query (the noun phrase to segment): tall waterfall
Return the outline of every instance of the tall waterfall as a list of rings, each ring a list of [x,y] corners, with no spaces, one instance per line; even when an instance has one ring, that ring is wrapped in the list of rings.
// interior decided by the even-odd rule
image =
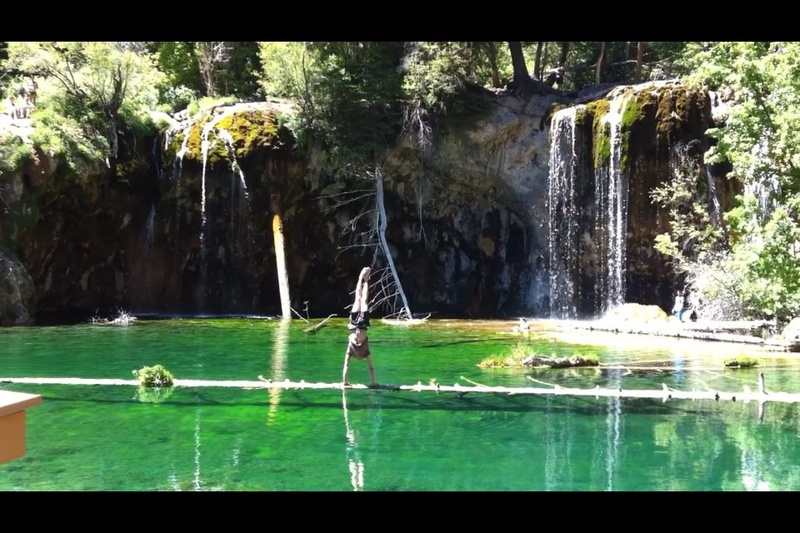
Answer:
[[[583,105],[562,110],[553,115],[551,130],[548,198],[549,220],[549,228],[548,241],[550,272],[549,278],[550,318],[575,318],[577,313],[576,291],[579,256],[579,223],[578,178],[583,165],[578,153],[582,148],[582,139],[576,139],[576,114],[583,109]]]
[[[609,110],[601,119],[595,133],[608,139],[594,140],[594,145],[609,146],[607,162],[598,168],[593,169],[587,129],[577,125],[577,117],[586,116],[586,106],[580,105],[558,111],[554,115],[551,123],[548,202],[549,214],[549,272],[550,318],[571,319],[590,310],[596,315],[602,315],[625,301],[626,248],[628,213],[628,175],[623,166],[623,141],[621,129],[622,117],[631,93],[625,92],[612,97]],[[589,199],[594,194],[594,203]]]
[[[237,159],[235,142],[232,133],[226,129],[223,120],[238,112],[246,110],[247,106],[234,106],[229,108],[214,111],[212,115],[201,117],[206,121],[201,124],[190,118],[174,125],[167,131],[164,142],[166,147],[177,132],[183,132],[183,141],[175,156],[172,176],[176,208],[175,221],[175,243],[179,242],[183,225],[197,223],[184,213],[185,207],[181,199],[182,195],[188,197],[193,191],[180,191],[184,159],[187,154],[193,129],[200,128],[199,223],[199,273],[198,310],[202,313],[207,312],[207,301],[214,297],[209,292],[212,286],[224,285],[232,300],[227,306],[235,305],[241,298],[241,291],[232,273],[237,269],[235,250],[240,239],[248,236],[249,194],[245,174]],[[219,168],[212,169],[214,162],[212,151],[219,155],[219,149],[227,153],[230,163],[230,190],[225,192],[218,182],[223,170]],[[177,256],[178,248],[176,244],[176,270],[180,272],[185,256]],[[214,183],[208,183],[212,172],[216,173]],[[222,200],[226,198],[230,198],[228,210]]]
[[[611,102],[609,111],[602,119],[605,134],[609,135],[610,153],[608,166],[595,169],[595,197],[596,209],[594,234],[604,238],[598,240],[598,260],[600,269],[596,283],[595,296],[595,308],[601,315],[625,302],[625,275],[627,254],[628,190],[628,173],[622,167],[622,146],[621,125],[623,113],[631,95],[628,91],[614,97]]]

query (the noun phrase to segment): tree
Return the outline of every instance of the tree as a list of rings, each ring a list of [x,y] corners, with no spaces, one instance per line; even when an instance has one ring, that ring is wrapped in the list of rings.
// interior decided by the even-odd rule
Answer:
[[[775,318],[783,322],[800,315],[800,194],[800,163],[796,147],[800,145],[800,116],[795,111],[800,105],[800,42],[718,42],[714,43],[690,43],[678,65],[689,81],[697,83],[728,96],[729,111],[722,125],[709,131],[716,142],[705,156],[707,164],[729,162],[732,169],[729,176],[743,182],[745,189],[736,206],[723,216],[729,227],[730,251],[719,255],[713,270],[735,294],[742,314],[758,318]],[[709,284],[715,290],[713,279]]]
[[[524,93],[529,89],[532,84],[525,60],[521,42],[508,42],[508,46],[511,57],[513,69],[513,80],[516,87]]]
[[[195,53],[206,96],[213,97],[217,96],[217,84],[216,80],[218,71],[226,68],[231,57],[232,49],[231,43],[225,42],[197,42],[195,45]]]
[[[62,137],[64,146],[75,146],[75,134],[78,129],[83,140],[79,150],[92,159],[104,158],[115,176],[119,145],[118,138],[121,129],[136,130],[149,123],[149,111],[156,108],[158,103],[158,88],[164,77],[155,66],[154,58],[147,52],[134,51],[128,43],[93,42],[12,42],[9,47],[9,60],[18,61],[22,70],[38,73],[41,78],[39,85],[40,98],[36,107],[46,108],[47,112],[40,114],[38,122]]]

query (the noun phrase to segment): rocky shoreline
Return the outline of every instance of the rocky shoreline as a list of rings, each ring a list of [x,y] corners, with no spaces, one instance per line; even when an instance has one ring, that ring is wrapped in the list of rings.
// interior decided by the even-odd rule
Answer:
[[[672,318],[663,321],[640,323],[611,320],[577,321],[563,321],[563,328],[613,333],[658,336],[707,341],[712,341],[752,345],[775,351],[800,352],[800,338],[786,334],[786,329],[780,334],[776,332],[777,327],[774,322],[766,321],[712,321],[680,322]]]

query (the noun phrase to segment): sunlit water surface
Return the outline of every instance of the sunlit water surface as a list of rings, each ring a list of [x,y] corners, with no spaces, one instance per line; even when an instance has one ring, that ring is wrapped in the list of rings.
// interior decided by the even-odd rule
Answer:
[[[797,403],[587,397],[337,389],[275,390],[228,387],[175,387],[156,395],[141,394],[135,385],[40,385],[0,382],[0,389],[40,394],[44,402],[28,410],[26,456],[0,465],[0,490],[175,491],[699,491],[800,490],[800,420]],[[513,321],[482,322],[433,320],[412,327],[387,325],[375,320],[370,335],[378,380],[384,384],[407,385],[427,383],[551,388],[555,385],[586,388],[662,389],[739,391],[758,388],[759,373],[764,373],[767,390],[800,393],[800,367],[794,354],[757,354],[758,368],[729,370],[722,361],[753,349],[746,346],[573,331],[556,335],[538,323],[525,341],[539,355],[598,354],[601,367],[560,369],[480,368],[478,364],[490,355],[508,354],[524,337],[511,333]],[[140,320],[130,327],[81,325],[0,329],[0,377],[67,377],[133,379],[132,370],[161,363],[178,379],[256,380],[260,374],[276,380],[339,383],[347,335],[344,320],[334,319],[313,334],[303,320],[207,319]],[[350,381],[364,384],[369,377],[364,362],[353,361]]]

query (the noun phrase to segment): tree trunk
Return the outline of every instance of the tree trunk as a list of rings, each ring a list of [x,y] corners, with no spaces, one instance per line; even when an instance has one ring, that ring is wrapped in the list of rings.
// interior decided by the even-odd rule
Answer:
[[[521,42],[508,42],[510,54],[511,54],[513,70],[514,82],[518,88],[524,91],[530,84],[531,79],[526,66],[524,56],[522,49]]]
[[[642,77],[642,71],[643,55],[644,43],[640,41],[641,42],[637,42],[637,52],[635,74],[635,80],[637,84],[641,83]]]
[[[273,168],[271,169],[269,178],[272,190],[270,194],[270,208],[273,214],[272,227],[276,261],[276,268],[281,304],[282,318],[287,319],[291,319],[291,303],[287,268],[286,263],[283,228],[282,213],[280,197],[278,190],[278,171],[275,167],[276,163],[273,160]]]
[[[557,66],[562,67],[566,62],[570,46],[570,42],[561,42],[561,47]]]
[[[394,264],[390,249],[386,240],[385,234],[388,223],[384,202],[383,176],[380,166],[376,166],[376,202],[378,209],[379,217],[378,226],[378,233],[380,245],[384,252],[388,265],[404,306],[404,312],[407,319],[411,320],[413,316]]]
[[[272,223],[276,260],[276,266],[280,297],[281,301],[282,318],[287,319],[291,319],[291,310],[289,284],[286,264],[283,231],[283,224],[279,214],[274,214]]]
[[[465,56],[467,60],[467,78],[474,81],[475,75],[475,42],[465,42]]]
[[[600,52],[596,65],[596,79],[595,83],[599,86],[601,79],[601,74],[603,69],[604,63],[604,59],[606,48],[607,43],[602,41],[601,45]]]
[[[492,86],[496,88],[501,88],[501,83],[499,73],[499,69],[497,63],[497,50],[496,46],[494,42],[488,42],[487,45],[487,50],[491,74]]]
[[[542,78],[542,66],[541,64],[543,48],[543,42],[537,42],[536,56],[535,57],[534,72],[533,70],[534,77],[541,80]]]

